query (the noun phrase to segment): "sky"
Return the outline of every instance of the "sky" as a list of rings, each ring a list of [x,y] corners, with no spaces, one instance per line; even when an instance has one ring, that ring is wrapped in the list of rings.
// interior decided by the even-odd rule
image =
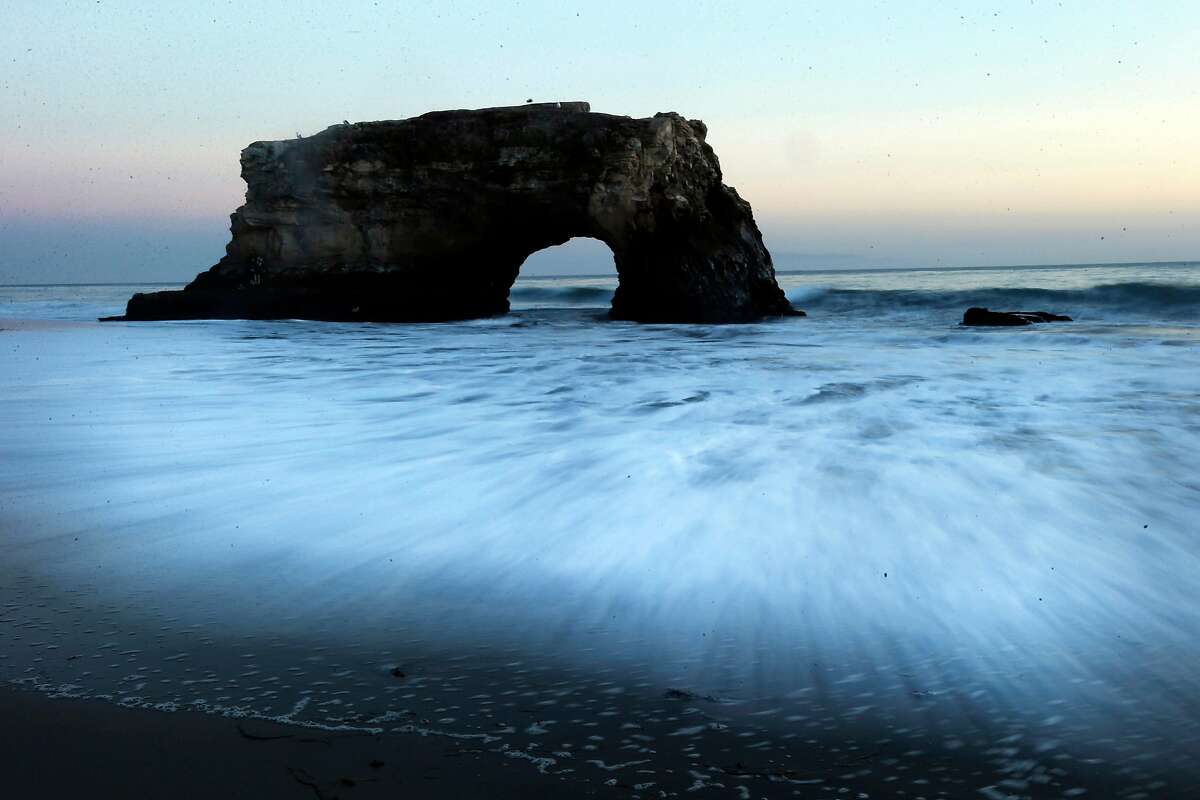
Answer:
[[[1198,259],[1200,253],[1200,5],[1196,0],[967,2],[645,2],[300,2],[154,2],[4,0],[0,14],[0,283],[185,281],[218,260],[228,239],[228,214],[243,201],[237,154],[249,142],[311,134],[337,122],[403,118],[438,109],[483,107],[537,101],[588,100],[594,110],[640,117],[666,110],[705,120],[727,182],[749,201],[779,269],[997,265]],[[600,243],[584,241],[532,256],[521,274],[612,271],[611,257]]]

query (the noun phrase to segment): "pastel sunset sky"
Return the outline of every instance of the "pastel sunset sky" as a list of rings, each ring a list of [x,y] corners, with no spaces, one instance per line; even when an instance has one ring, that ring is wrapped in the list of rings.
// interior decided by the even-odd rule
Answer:
[[[432,110],[585,99],[597,111],[638,116],[669,110],[705,120],[728,182],[750,201],[779,269],[908,266],[958,266],[1200,259],[1200,5],[1193,0],[968,2],[548,2],[156,2],[5,0],[0,18],[0,283],[185,281],[220,258],[228,235],[228,215],[243,199],[236,156],[251,141],[311,134],[342,120],[396,119]],[[612,270],[592,247],[580,246],[556,258],[534,257],[528,272]]]

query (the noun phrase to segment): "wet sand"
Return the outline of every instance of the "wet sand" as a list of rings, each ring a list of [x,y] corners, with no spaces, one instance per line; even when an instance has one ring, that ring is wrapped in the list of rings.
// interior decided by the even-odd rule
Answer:
[[[89,797],[252,798],[263,800],[278,798],[526,798],[595,795],[595,789],[569,776],[543,776],[522,763],[478,750],[473,743],[438,737],[341,733],[188,712],[168,713],[123,707],[101,700],[51,698],[39,693],[1,688],[0,703],[0,784],[6,797],[82,798]]]
[[[1129,762],[1059,761],[1046,769],[1027,762],[996,771],[999,750],[920,751],[898,742],[882,742],[873,750],[856,752],[825,747],[797,748],[786,764],[766,759],[750,740],[723,751],[713,763],[703,758],[681,758],[653,749],[613,760],[599,777],[580,762],[536,758],[529,752],[463,738],[407,732],[343,732],[191,712],[166,712],[121,706],[104,700],[53,697],[39,692],[0,687],[0,714],[9,724],[0,727],[0,782],[7,796],[61,798],[88,797],[253,798],[502,798],[616,797],[625,798],[707,797],[766,798],[985,798],[989,800],[1040,800],[1044,798],[1178,798],[1195,796],[1194,774],[1186,768],[1167,781],[1146,781]]]

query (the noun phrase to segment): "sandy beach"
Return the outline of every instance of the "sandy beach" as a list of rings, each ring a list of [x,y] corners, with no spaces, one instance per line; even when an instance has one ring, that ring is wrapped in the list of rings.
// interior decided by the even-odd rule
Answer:
[[[61,798],[86,797],[254,798],[264,800],[279,798],[526,798],[591,795],[594,789],[570,778],[541,775],[526,764],[478,750],[472,743],[439,737],[340,733],[187,712],[173,713],[122,707],[105,701],[48,697],[39,693],[5,688],[0,689],[0,715],[8,723],[0,727],[0,758],[5,796]]]

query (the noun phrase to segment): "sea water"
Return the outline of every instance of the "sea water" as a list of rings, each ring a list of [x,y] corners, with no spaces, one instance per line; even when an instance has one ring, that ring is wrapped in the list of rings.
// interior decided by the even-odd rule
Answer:
[[[605,318],[616,277],[520,279],[509,316],[457,323],[404,325],[221,321],[97,324],[142,286],[0,287],[0,679],[63,694],[314,724],[471,737],[543,771],[592,770],[599,780],[655,772],[656,759],[755,747],[775,764],[804,747],[838,753],[831,765],[892,751],[877,775],[913,759],[970,754],[957,789],[1034,796],[1039,784],[1070,793],[1083,774],[1121,775],[1132,798],[1197,780],[1200,734],[1200,351],[1200,264],[781,274],[780,285],[808,317],[741,325],[639,325]],[[1071,314],[1075,322],[997,330],[957,325],[970,305]],[[862,788],[846,775],[813,779],[827,791]],[[731,773],[708,770],[687,778],[711,789]],[[776,771],[771,780],[804,784],[805,776]]]

